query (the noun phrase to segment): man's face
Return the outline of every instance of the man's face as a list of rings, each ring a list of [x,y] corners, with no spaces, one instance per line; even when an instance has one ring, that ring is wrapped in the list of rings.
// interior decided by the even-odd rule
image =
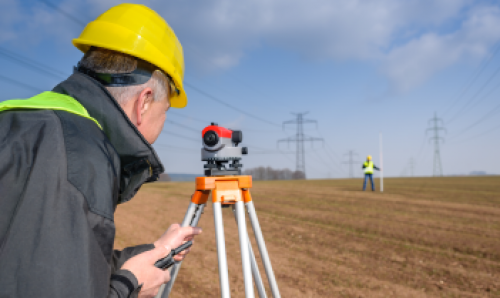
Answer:
[[[148,142],[152,144],[156,141],[161,132],[163,128],[164,123],[166,119],[166,111],[170,108],[170,104],[168,98],[164,98],[164,99],[150,103],[150,107],[144,114],[142,118],[142,123],[138,128]]]

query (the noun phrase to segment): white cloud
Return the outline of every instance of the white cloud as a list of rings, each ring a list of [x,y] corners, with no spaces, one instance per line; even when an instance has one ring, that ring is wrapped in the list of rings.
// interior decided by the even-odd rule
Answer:
[[[438,71],[465,59],[475,59],[483,57],[494,42],[500,39],[500,16],[497,7],[488,7],[480,1],[460,0],[272,0],[235,1],[229,0],[169,1],[159,0],[146,0],[141,2],[158,11],[175,30],[184,47],[187,67],[203,72],[223,71],[237,66],[241,59],[255,49],[264,45],[268,45],[299,53],[305,58],[313,60],[362,60],[380,66],[380,70],[394,85],[395,90],[404,92],[416,87]],[[43,38],[68,39],[75,37],[81,29],[50,8],[39,3],[21,13],[19,0],[4,0],[0,5],[0,41],[31,38],[32,42],[37,42]],[[122,1],[115,0],[90,0],[82,1],[64,0],[59,7],[83,21],[89,21],[108,8]]]
[[[244,1],[215,0],[203,1],[201,5],[193,5],[193,2],[170,2],[167,8],[158,6],[157,10],[169,21],[181,38],[188,54],[194,56],[194,60],[200,60],[204,68],[218,68],[217,60],[221,57],[230,58],[234,61],[243,56],[242,53],[264,43],[300,53],[309,59],[377,59],[393,44],[394,40],[414,27],[423,28],[435,26],[454,18],[467,2],[462,0],[445,0],[441,1],[425,0],[400,1],[396,0],[355,0],[351,1],[311,0],[307,1],[293,0],[264,0]]]
[[[500,8],[482,7],[469,12],[470,13],[460,27],[455,31],[451,33],[441,35],[434,33],[427,33],[418,38],[412,40],[405,44],[394,49],[383,58],[382,70],[390,79],[394,84],[394,91],[399,92],[406,92],[414,88],[423,82],[435,73],[460,61],[481,58],[488,54],[488,50],[500,39]]]
[[[310,60],[361,60],[379,65],[381,71],[390,81],[394,91],[405,92],[413,89],[439,71],[464,59],[484,57],[495,41],[499,40],[500,27],[496,25],[500,18],[495,7],[484,7],[467,0],[411,0],[407,1],[391,0],[359,0],[351,1],[311,0],[307,1],[291,0],[266,0],[244,1],[214,0],[203,1],[201,5],[183,2],[170,3],[168,8],[155,7],[169,22],[177,32],[185,48],[188,64],[202,71],[224,70],[235,66],[244,55],[264,44],[296,52]]]

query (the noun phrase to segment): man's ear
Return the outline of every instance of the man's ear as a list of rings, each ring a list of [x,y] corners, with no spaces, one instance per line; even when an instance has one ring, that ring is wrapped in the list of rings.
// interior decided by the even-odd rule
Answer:
[[[139,95],[136,102],[135,111],[137,123],[138,127],[142,123],[144,115],[149,111],[153,102],[153,91],[150,87],[146,87],[148,88],[143,89]]]

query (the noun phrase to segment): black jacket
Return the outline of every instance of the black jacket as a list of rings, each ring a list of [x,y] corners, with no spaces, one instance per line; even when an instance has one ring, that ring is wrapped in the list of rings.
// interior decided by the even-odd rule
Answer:
[[[115,228],[113,215],[117,205],[131,199],[143,183],[155,180],[164,169],[154,150],[130,121],[118,104],[102,85],[81,73],[75,73],[56,87],[53,91],[71,96],[80,102],[102,126],[102,130],[91,120],[64,111],[42,110],[15,110],[0,113],[0,297],[135,297],[139,290],[137,280],[131,272],[119,269],[127,259],[137,254],[153,248],[152,244],[129,248],[122,251],[113,251]]]

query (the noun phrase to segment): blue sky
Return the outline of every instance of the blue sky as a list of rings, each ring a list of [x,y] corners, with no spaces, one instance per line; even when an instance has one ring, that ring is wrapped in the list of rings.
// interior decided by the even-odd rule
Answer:
[[[295,134],[293,126],[282,129],[281,123],[294,118],[291,113],[308,112],[306,118],[316,120],[318,125],[307,125],[304,132],[313,137],[324,137],[325,143],[306,144],[306,168],[308,178],[340,178],[349,175],[346,152],[354,149],[360,162],[354,166],[356,176],[361,177],[360,163],[369,154],[373,155],[375,163],[379,165],[379,134],[383,133],[384,159],[384,174],[388,176],[410,175],[410,159],[414,160],[414,175],[430,176],[433,170],[433,146],[425,132],[434,113],[443,119],[447,132],[440,150],[444,175],[466,174],[476,170],[500,175],[500,160],[497,156],[500,148],[500,76],[497,72],[500,66],[500,4],[496,1],[436,0],[370,0],[346,1],[335,0],[173,1],[150,0],[137,2],[155,9],[173,28],[184,47],[189,104],[185,109],[168,111],[164,131],[155,146],[170,173],[202,173],[202,164],[200,160],[201,130],[212,120],[233,129],[241,129],[250,152],[243,162],[246,168],[265,166],[295,169],[295,147],[282,144],[277,151],[277,141]],[[49,90],[69,73],[82,54],[72,46],[71,39],[77,37],[83,28],[80,23],[87,23],[112,6],[122,2],[111,0],[49,0],[58,10],[39,0],[2,0],[0,7],[0,100],[28,97],[39,91]],[[5,56],[6,50],[51,67],[60,73],[50,74],[25,67]],[[246,112],[242,113],[217,102],[213,97]],[[27,84],[35,89],[8,82],[5,77]]]

